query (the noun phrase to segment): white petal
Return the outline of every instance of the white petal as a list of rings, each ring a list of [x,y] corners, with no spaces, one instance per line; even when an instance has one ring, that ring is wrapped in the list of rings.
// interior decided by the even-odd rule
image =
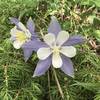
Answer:
[[[59,53],[53,53],[52,62],[53,67],[58,68],[60,68],[61,67],[63,63]]]
[[[16,37],[16,33],[22,34],[25,33],[23,34],[29,38],[31,38],[31,32],[30,34],[29,30],[25,30],[27,31],[25,32],[18,30],[16,26],[13,28],[12,28],[10,32],[11,36]]]
[[[57,42],[56,40],[57,44],[61,45],[68,40],[69,36],[68,32],[64,31],[60,31],[57,37]]]
[[[76,48],[72,46],[64,46],[66,47],[62,47],[60,52],[66,56],[72,58],[70,57],[74,57],[76,54]]]
[[[11,29],[10,33],[12,36],[16,36],[16,33],[24,33],[22,31],[18,30],[16,26],[15,27]]]
[[[29,38],[31,38],[31,34],[29,30],[28,29],[26,33],[25,31],[26,36]]]
[[[46,43],[47,44],[50,46],[52,46],[52,45],[55,41],[55,35],[51,33],[49,33],[44,36],[44,40]]]
[[[16,25],[15,27],[11,29],[10,34],[13,35],[14,35],[14,32],[15,34],[17,30]]]
[[[18,25],[21,30],[25,32],[27,31],[26,27],[20,22],[19,21]]]
[[[37,51],[37,55],[39,59],[43,60],[47,58],[52,52],[51,52],[50,48],[47,48],[43,47],[45,48],[41,48]]]
[[[18,41],[14,41],[13,44],[14,48],[16,49],[20,49],[23,43],[23,42]]]

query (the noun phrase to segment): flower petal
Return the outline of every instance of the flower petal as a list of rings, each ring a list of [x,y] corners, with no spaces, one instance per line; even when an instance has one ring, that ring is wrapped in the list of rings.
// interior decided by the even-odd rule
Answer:
[[[56,40],[57,44],[61,45],[67,41],[69,37],[69,36],[68,32],[64,31],[60,31],[57,37],[57,42]]]
[[[27,35],[22,31],[17,29],[16,25],[14,28],[12,28],[10,32],[11,36],[17,37],[16,36],[16,34],[23,34],[24,36],[24,33],[27,37],[31,34],[28,33]]]
[[[45,74],[45,73],[49,68],[51,64],[51,57],[48,57],[48,58],[44,60],[40,60],[37,65],[36,69],[35,69],[33,77],[37,76],[41,76],[41,75]]]
[[[51,48],[47,48],[43,47],[41,48],[37,51],[37,55],[39,59],[43,60],[47,58],[52,52],[50,49]]]
[[[29,41],[22,45],[22,48],[25,49],[33,49],[31,50],[36,51],[40,48],[44,47],[48,47],[45,43],[35,39],[30,41]]]
[[[20,21],[16,18],[11,17],[9,18],[11,23],[16,25],[17,26]]]
[[[31,17],[30,17],[27,22],[27,27],[32,34],[34,35],[35,34],[34,30],[35,32],[35,25]]]
[[[20,22],[19,21],[18,26],[22,31],[27,32],[27,30],[25,26]]]
[[[52,58],[52,63],[53,67],[58,68],[60,68],[62,65],[62,60],[59,53],[53,53]]]
[[[19,26],[18,25],[19,21],[20,22],[17,18],[12,17],[8,18],[10,19],[11,24],[15,24],[17,27],[17,29],[21,30]]]
[[[43,43],[39,41],[35,40],[34,41],[32,40],[28,42],[27,42],[22,45],[22,48],[24,52],[24,57],[25,61],[27,61],[31,55],[33,51],[37,51],[40,47],[46,47],[48,46]]]
[[[23,49],[25,62],[27,61],[32,54],[33,51],[30,47],[29,49],[25,48]]]
[[[66,46],[70,46],[79,44],[84,42],[85,40],[83,36],[77,35],[73,35],[75,36],[71,36],[68,40],[69,41],[67,41],[62,45]]]
[[[14,41],[13,44],[14,48],[16,49],[20,49],[23,43],[23,42],[18,41]]]
[[[55,16],[53,16],[52,15],[51,20],[48,30],[48,33],[52,33],[56,35],[61,31],[61,29],[60,25],[57,20]]]
[[[68,58],[64,56],[62,56],[63,66],[62,64],[61,70],[66,74],[72,77],[74,77],[74,70],[72,61]]]
[[[16,25],[15,27],[11,29],[10,33],[13,37],[14,36],[17,34],[15,33],[19,33],[19,29],[18,31]]]
[[[49,33],[45,35],[44,38],[45,43],[49,45],[49,46],[53,46],[52,45],[55,41],[55,35],[51,33]]]
[[[60,52],[66,56],[72,58],[70,57],[74,57],[76,54],[76,48],[72,46],[66,46],[62,47]]]
[[[10,39],[13,43],[16,39],[16,37],[15,36],[11,36]]]

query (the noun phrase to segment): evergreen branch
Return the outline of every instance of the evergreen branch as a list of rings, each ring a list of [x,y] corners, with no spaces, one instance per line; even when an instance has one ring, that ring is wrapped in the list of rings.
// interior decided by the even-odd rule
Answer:
[[[7,69],[7,65],[4,66],[4,72],[5,82],[6,90],[6,94],[8,92],[8,88],[7,90],[8,86],[8,80]]]

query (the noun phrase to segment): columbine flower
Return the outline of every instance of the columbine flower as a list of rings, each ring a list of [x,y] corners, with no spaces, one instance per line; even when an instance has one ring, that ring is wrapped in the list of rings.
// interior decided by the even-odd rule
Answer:
[[[36,39],[36,35],[34,31],[35,30],[35,26],[31,18],[29,18],[29,20],[27,22],[27,29],[18,19],[14,18],[10,18],[11,23],[16,25],[15,26],[15,27],[11,29],[11,33],[10,31],[11,35],[11,40],[13,44],[14,48],[19,49],[19,48],[23,48],[24,52],[24,55],[26,62],[30,56],[31,56],[32,52],[33,51],[27,48],[23,47],[25,44],[28,44],[35,39]]]
[[[76,48],[71,45],[73,45],[78,44],[82,42],[83,42],[83,38],[80,36],[74,36],[70,37],[68,33],[69,32],[63,31],[62,31],[60,26],[56,18],[53,16],[50,24],[48,30],[48,34],[43,37],[45,46],[42,47],[42,45],[37,51],[37,55],[40,60],[38,63],[33,76],[39,76],[43,74],[47,71],[51,64],[52,62],[53,67],[58,68],[59,68],[66,74],[72,77],[74,76],[74,71],[72,61],[69,59],[75,56],[76,54]]]
[[[53,33],[48,33],[48,34],[44,36],[44,39],[45,43],[49,46],[47,47],[38,48],[40,49],[37,51],[37,55],[40,60],[44,60],[50,56],[51,54],[52,56],[52,63],[53,67],[58,68],[59,68],[63,66],[63,62],[61,56],[63,56],[63,55],[70,58],[74,57],[76,54],[76,48],[72,46],[63,46],[64,43],[68,40],[69,36],[68,32],[64,31],[60,31],[56,37]]]
[[[72,61],[69,59],[75,56],[76,54],[76,48],[72,46],[83,42],[83,37],[79,36],[80,35],[70,37],[68,33],[69,32],[63,31],[62,31],[60,26],[56,18],[54,16],[51,18],[51,22],[48,29],[48,34],[46,34],[43,38],[44,41],[42,43],[39,39],[39,41],[35,41],[35,44],[34,43],[33,45],[34,41],[29,44],[31,45],[26,45],[26,47],[32,47],[30,48],[36,51],[37,51],[37,55],[40,60],[37,65],[36,69],[35,69],[33,77],[43,75],[49,68],[51,64],[55,68],[59,68],[66,74],[72,77],[74,76],[74,71]],[[31,48],[35,45],[35,49],[33,48]]]

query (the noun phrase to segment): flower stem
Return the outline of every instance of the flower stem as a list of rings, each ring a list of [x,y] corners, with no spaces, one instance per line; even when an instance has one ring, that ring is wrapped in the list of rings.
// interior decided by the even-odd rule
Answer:
[[[52,98],[50,92],[50,80],[49,69],[48,71],[48,84],[49,92],[49,96],[50,100],[52,100]]]
[[[56,72],[54,68],[52,68],[54,75],[58,88],[60,94],[62,98],[63,99],[64,99],[64,95],[61,87],[58,79],[57,76]]]

